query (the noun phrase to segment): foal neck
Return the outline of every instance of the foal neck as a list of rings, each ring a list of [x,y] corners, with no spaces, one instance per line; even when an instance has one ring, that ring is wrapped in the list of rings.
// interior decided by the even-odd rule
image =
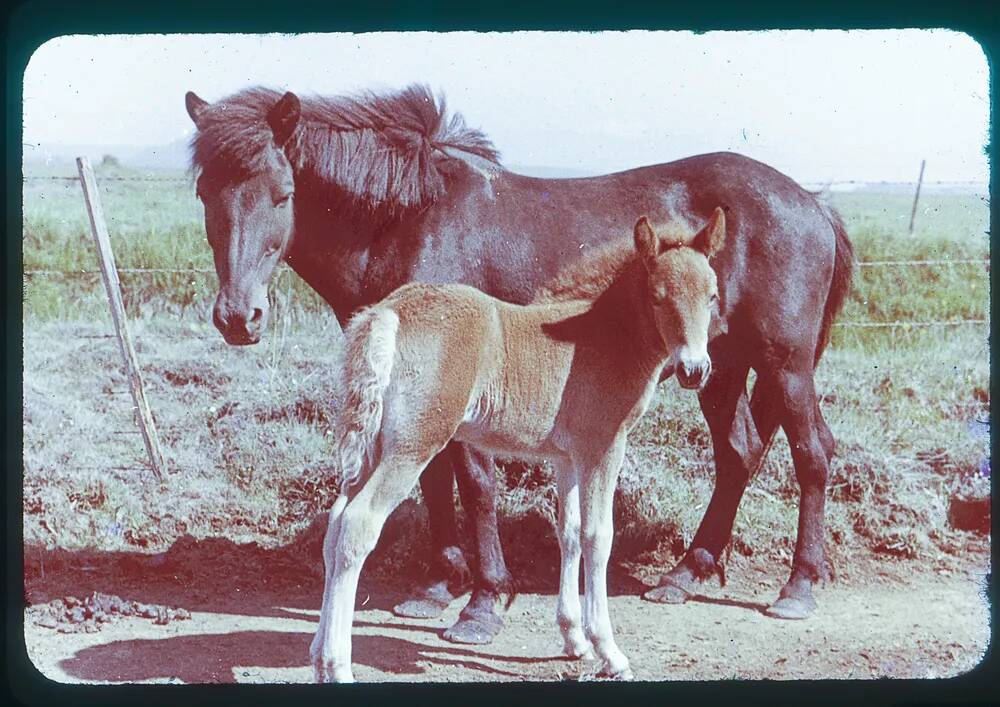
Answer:
[[[670,354],[657,328],[647,284],[647,271],[639,258],[635,258],[594,302],[590,311],[596,319],[594,326],[616,339],[619,346],[627,351],[634,362],[652,370],[660,367]]]

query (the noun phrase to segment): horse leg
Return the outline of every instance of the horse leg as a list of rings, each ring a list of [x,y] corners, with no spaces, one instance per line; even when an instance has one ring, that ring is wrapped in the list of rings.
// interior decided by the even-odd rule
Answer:
[[[775,376],[781,403],[781,424],[789,441],[796,477],[800,487],[799,521],[797,539],[790,578],[781,590],[778,600],[766,611],[772,617],[788,619],[804,619],[811,615],[817,606],[812,594],[813,585],[825,576],[824,529],[825,493],[833,447],[831,434],[819,411],[815,392],[812,367],[805,365],[796,370],[781,370]]]
[[[835,451],[835,440],[819,406],[818,397],[815,412],[818,432],[827,460],[828,464],[831,462]]]
[[[388,515],[406,498],[426,464],[426,460],[384,457],[379,465],[363,483],[348,489],[348,495],[339,496],[331,511],[324,543],[324,557],[326,568],[324,594],[318,629],[311,646],[310,653],[316,682],[353,682],[351,655],[351,632],[357,588],[362,566],[375,546]]]
[[[751,415],[747,398],[746,383],[749,367],[747,363],[714,351],[711,355],[716,368],[698,399],[712,435],[716,476],[715,485],[710,502],[691,545],[679,563],[661,578],[659,585],[643,594],[645,599],[660,603],[682,603],[695,593],[702,582],[716,573],[719,557],[730,539],[737,510],[751,475],[765,451]]]
[[[584,561],[585,588],[583,614],[585,634],[593,646],[596,657],[602,661],[601,675],[618,679],[632,679],[628,660],[618,647],[614,639],[608,610],[607,589],[607,570],[613,537],[613,521],[612,506],[615,487],[625,451],[625,438],[621,435],[612,445],[599,461],[592,466],[574,461],[582,476],[580,493],[582,549]]]
[[[421,489],[428,513],[431,536],[432,555],[430,577],[427,584],[416,591],[414,596],[393,608],[393,613],[399,616],[411,618],[437,618],[456,597],[462,595],[469,581],[469,569],[459,544],[454,499],[454,476],[450,454],[446,453],[437,454],[420,478]]]
[[[449,448],[465,515],[471,520],[476,553],[472,563],[473,590],[469,601],[454,625],[444,632],[443,637],[452,642],[467,644],[489,644],[503,627],[503,619],[496,612],[496,604],[502,592],[512,596],[513,580],[507,569],[499,539],[496,509],[496,491],[492,459],[463,444],[453,443]]]
[[[563,637],[565,654],[573,659],[593,657],[593,648],[583,632],[579,585],[581,553],[581,532],[579,486],[579,474],[571,463],[563,462],[556,468],[556,477],[558,500],[558,537],[561,556],[559,595],[557,610],[557,622]]]

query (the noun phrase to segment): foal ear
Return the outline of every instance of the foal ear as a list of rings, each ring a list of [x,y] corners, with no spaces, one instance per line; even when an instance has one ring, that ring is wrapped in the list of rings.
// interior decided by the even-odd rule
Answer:
[[[208,107],[209,103],[197,96],[194,92],[188,91],[185,95],[185,104],[187,112],[196,126],[200,126],[201,119],[205,111]]]
[[[708,258],[712,258],[723,248],[726,234],[725,219],[725,213],[721,207],[716,207],[708,223],[694,238],[689,246],[701,252]]]
[[[637,252],[647,266],[655,263],[659,250],[659,240],[657,236],[650,225],[646,216],[642,216],[637,221],[634,228],[634,237],[635,247]]]
[[[267,115],[267,121],[274,135],[275,143],[280,147],[284,145],[294,132],[300,118],[300,102],[297,96],[291,92],[286,92],[282,98],[271,108]]]

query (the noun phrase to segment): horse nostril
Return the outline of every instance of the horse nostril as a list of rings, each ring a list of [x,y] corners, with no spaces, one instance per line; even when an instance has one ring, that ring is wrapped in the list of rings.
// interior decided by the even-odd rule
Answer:
[[[213,309],[213,322],[217,329],[224,332],[228,324],[227,320],[220,313],[218,309]]]

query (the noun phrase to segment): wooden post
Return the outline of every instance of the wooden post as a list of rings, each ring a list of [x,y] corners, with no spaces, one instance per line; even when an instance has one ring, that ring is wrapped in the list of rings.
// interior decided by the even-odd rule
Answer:
[[[920,193],[926,160],[922,160],[915,195],[911,212],[911,216],[908,233],[911,237],[914,232],[915,213],[917,209],[917,205]]]
[[[151,411],[145,395],[137,359],[127,325],[127,321],[120,288],[120,284],[94,173],[89,161],[85,156],[76,159],[91,228],[97,248],[100,266],[119,345],[131,391],[134,406],[150,463],[156,479],[161,481],[164,463]]]

